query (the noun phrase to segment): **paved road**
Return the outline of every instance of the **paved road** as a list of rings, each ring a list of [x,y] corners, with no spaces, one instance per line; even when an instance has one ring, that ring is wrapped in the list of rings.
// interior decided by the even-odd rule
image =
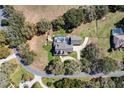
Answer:
[[[85,37],[84,42],[79,46],[73,46],[73,51],[76,51],[77,53],[77,59],[80,60],[80,51],[84,48],[85,48],[88,42],[89,38],[87,37]]]

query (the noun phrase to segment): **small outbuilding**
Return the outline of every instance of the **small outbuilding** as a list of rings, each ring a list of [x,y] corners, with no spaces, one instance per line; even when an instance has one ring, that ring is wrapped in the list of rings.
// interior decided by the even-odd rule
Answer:
[[[115,49],[120,48],[124,48],[124,32],[122,28],[116,28],[112,30],[113,42],[113,46]]]

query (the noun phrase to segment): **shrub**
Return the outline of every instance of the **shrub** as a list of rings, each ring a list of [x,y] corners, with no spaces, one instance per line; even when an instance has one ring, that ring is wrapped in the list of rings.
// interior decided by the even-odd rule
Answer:
[[[2,19],[1,22],[1,26],[9,26],[9,20],[5,19]]]
[[[35,82],[32,86],[32,88],[42,88],[39,82]]]

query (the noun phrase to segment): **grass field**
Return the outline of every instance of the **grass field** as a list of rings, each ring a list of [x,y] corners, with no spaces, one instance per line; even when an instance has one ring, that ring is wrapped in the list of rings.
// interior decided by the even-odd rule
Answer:
[[[32,38],[33,39],[28,42],[30,46],[30,50],[31,48],[32,52],[33,50],[36,55],[34,58],[33,64],[31,64],[31,67],[35,69],[37,69],[43,71],[48,62],[48,55],[47,57],[48,53],[43,47],[46,42],[46,40],[45,36],[40,36],[38,37],[36,36]]]
[[[52,51],[52,45],[50,44],[46,44],[48,45],[44,45],[43,47],[48,53],[48,61],[50,61],[54,59],[54,55],[53,57],[52,53],[51,49]]]
[[[19,11],[23,11],[23,13],[25,16],[27,21],[34,23],[38,22],[40,19],[44,19],[44,18],[51,21],[51,20],[55,19],[59,16],[63,15],[68,9],[75,7],[75,8],[78,7],[80,7],[75,5],[70,5],[66,6],[65,4],[65,6],[57,5],[59,6],[55,5],[39,5],[41,6],[37,5],[18,5],[13,7],[15,8],[15,9]]]

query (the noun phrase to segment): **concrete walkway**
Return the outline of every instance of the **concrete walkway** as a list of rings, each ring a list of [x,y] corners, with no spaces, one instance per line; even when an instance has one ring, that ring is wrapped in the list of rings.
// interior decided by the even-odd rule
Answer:
[[[61,62],[63,62],[67,60],[72,60],[76,61],[76,59],[70,56],[60,56]]]
[[[83,43],[79,46],[73,46],[73,52],[74,50],[77,54],[77,59],[80,60],[80,53],[83,48],[85,48],[88,42],[89,38],[87,37],[85,37],[85,39]]]

